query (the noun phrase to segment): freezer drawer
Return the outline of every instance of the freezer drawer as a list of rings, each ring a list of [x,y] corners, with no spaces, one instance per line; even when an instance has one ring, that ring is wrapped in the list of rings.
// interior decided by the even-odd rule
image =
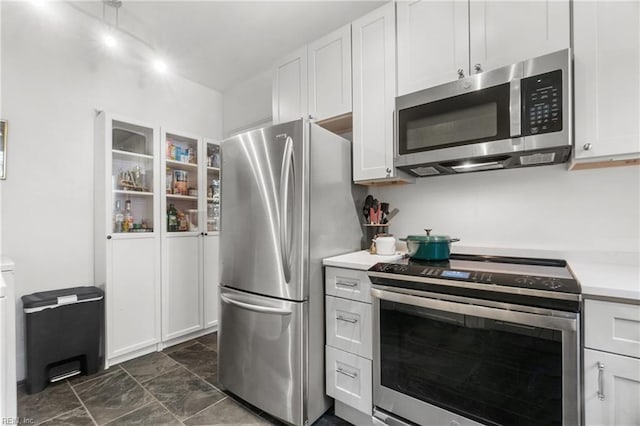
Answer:
[[[304,358],[305,360],[303,332],[308,308],[307,302],[293,302],[246,293],[220,286],[220,324],[218,340],[219,344],[219,379],[224,388],[266,412],[286,422],[299,425],[303,424]]]

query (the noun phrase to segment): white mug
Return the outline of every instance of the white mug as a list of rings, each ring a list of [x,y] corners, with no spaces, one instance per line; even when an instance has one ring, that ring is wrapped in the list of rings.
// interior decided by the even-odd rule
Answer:
[[[396,251],[396,239],[392,236],[386,236],[382,237],[377,237],[374,241],[376,245],[376,254],[381,255],[394,255]]]

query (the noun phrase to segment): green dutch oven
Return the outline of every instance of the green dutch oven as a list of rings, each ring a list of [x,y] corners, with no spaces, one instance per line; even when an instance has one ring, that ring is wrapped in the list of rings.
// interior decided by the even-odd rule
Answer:
[[[409,256],[413,259],[422,260],[427,260],[431,261],[436,260],[445,260],[449,259],[450,253],[450,243],[460,241],[458,238],[451,238],[448,236],[430,235],[431,229],[425,229],[427,235],[410,235],[405,238],[400,238],[400,240],[406,242]]]

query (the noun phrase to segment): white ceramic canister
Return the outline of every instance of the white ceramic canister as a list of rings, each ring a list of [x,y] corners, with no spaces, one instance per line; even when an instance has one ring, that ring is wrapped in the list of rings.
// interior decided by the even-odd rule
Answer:
[[[394,255],[396,251],[396,239],[392,236],[381,236],[374,239],[376,246],[376,254],[381,255]]]

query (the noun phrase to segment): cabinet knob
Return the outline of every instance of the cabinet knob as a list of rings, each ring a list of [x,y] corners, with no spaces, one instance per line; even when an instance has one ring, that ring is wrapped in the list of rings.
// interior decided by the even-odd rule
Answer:
[[[588,151],[592,148],[592,144],[590,143],[586,143],[583,145],[583,149],[587,151]]]
[[[206,232],[205,231],[204,236],[208,236],[208,233]]]
[[[388,176],[390,175],[392,170],[390,169],[392,168],[386,168],[386,172]]]
[[[206,234],[203,232],[201,232],[201,236],[204,236]]]
[[[111,235],[107,235],[107,240],[113,239],[112,238],[112,236]]]
[[[460,79],[464,78],[464,70],[461,68],[457,70],[458,75],[458,79]]]
[[[476,64],[475,63],[474,68],[475,72],[478,73],[482,72],[482,68],[480,63]]]

